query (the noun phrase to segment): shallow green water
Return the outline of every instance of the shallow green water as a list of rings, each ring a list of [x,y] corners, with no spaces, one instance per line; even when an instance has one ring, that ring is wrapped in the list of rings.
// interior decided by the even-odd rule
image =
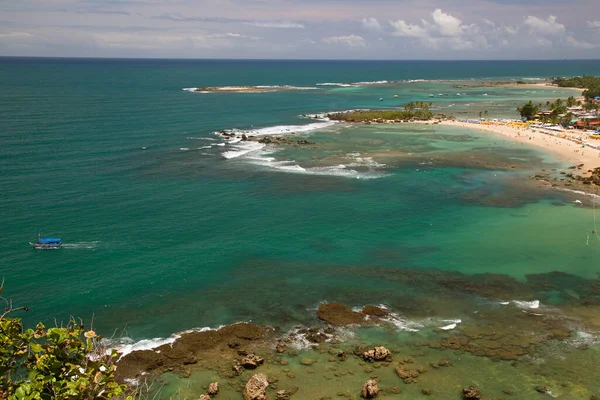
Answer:
[[[361,271],[371,267],[390,270],[409,268],[479,273],[492,272],[524,279],[526,274],[563,271],[585,278],[597,277],[600,243],[585,241],[593,217],[590,209],[549,204],[562,198],[559,193],[516,193],[512,185],[531,172],[527,167],[511,173],[462,167],[454,158],[451,165],[428,165],[432,157],[479,151],[500,158],[522,159],[552,167],[554,160],[532,149],[516,148],[501,139],[449,128],[413,126],[346,128],[334,126],[302,136],[317,143],[316,149],[300,147],[267,148],[225,160],[223,151],[243,151],[241,145],[216,145],[224,141],[211,132],[231,128],[246,129],[312,123],[299,114],[365,107],[389,107],[415,100],[429,101],[431,92],[444,112],[455,108],[474,116],[484,108],[493,116],[515,116],[514,109],[525,98],[552,99],[563,91],[492,87],[455,90],[453,82],[421,82],[353,87],[315,86],[319,83],[419,79],[519,78],[586,73],[597,67],[597,62],[529,63],[491,68],[490,64],[314,63],[265,63],[85,60],[4,60],[0,62],[2,90],[0,168],[2,239],[0,243],[1,275],[6,278],[6,293],[31,309],[26,321],[66,319],[72,314],[94,322],[98,330],[106,333],[125,326],[133,339],[163,337],[180,330],[249,320],[288,327],[313,320],[313,310],[320,301],[343,301],[353,306],[371,302],[395,304],[395,282],[370,284]],[[235,85],[307,85],[319,89],[255,94],[194,94],[180,90],[188,86]],[[56,252],[33,252],[26,244],[39,234],[62,237],[66,247]],[[508,200],[511,206],[496,207],[481,199],[490,196]],[[384,152],[410,153],[411,157],[386,157]]]

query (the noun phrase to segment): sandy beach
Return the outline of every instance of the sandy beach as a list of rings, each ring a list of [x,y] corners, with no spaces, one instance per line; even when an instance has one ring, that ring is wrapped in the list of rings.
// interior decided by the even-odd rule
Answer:
[[[563,160],[569,165],[577,165],[584,164],[582,171],[587,173],[588,170],[600,167],[600,150],[589,147],[585,147],[570,140],[547,134],[540,131],[534,128],[520,128],[499,124],[480,124],[457,121],[443,121],[439,124],[450,126],[454,126],[502,135],[509,141],[515,144],[524,144],[542,148]]]

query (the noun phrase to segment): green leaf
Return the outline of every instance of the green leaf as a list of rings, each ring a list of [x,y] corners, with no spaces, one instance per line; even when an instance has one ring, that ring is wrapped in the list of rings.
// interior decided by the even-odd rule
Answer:
[[[36,343],[31,343],[30,345],[31,351],[35,352],[36,353],[41,353],[43,351],[42,346]]]

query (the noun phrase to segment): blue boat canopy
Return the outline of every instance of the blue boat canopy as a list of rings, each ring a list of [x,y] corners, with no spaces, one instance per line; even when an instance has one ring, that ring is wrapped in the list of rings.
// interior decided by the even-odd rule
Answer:
[[[56,243],[61,242],[61,239],[59,238],[40,238],[39,241],[39,243]]]

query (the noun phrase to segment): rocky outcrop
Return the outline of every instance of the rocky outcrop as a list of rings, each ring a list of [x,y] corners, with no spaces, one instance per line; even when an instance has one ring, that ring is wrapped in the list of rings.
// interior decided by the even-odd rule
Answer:
[[[266,375],[262,374],[257,374],[252,376],[250,380],[246,384],[244,388],[243,393],[244,400],[267,400],[266,390],[269,385],[268,380]]]
[[[400,366],[396,368],[396,371],[398,375],[406,384],[415,383],[417,382],[417,378],[419,377],[419,372],[415,370],[406,368]]]
[[[255,354],[248,354],[247,356],[242,359],[241,364],[245,369],[256,369],[256,368],[264,363],[264,359],[261,357]]]
[[[276,396],[276,400],[289,400],[293,394],[294,394],[298,391],[298,387],[295,387],[289,390],[281,390],[277,391]]]
[[[207,392],[209,396],[215,396],[218,394],[219,390],[219,382],[213,382],[209,384]]]
[[[199,400],[211,400],[211,397],[209,395],[203,394],[201,396],[200,394]]]
[[[365,399],[371,399],[377,397],[379,390],[377,381],[373,380],[368,380],[364,385],[361,392],[361,396]]]
[[[384,347],[376,347],[373,349],[371,349],[363,353],[362,357],[365,361],[370,362],[392,362],[392,355],[390,351]]]
[[[476,388],[472,386],[465,388],[462,389],[462,395],[463,399],[468,400],[477,400],[481,399],[481,392]]]
[[[241,323],[224,327],[218,330],[214,330],[182,334],[174,343],[164,345],[152,350],[135,351],[122,357],[119,361],[115,376],[118,381],[122,383],[125,378],[135,378],[143,373],[158,374],[169,371],[182,372],[188,365],[197,363],[206,354],[229,354],[232,359],[235,355],[235,348],[261,340],[268,341],[274,336],[274,329],[247,323]]]

